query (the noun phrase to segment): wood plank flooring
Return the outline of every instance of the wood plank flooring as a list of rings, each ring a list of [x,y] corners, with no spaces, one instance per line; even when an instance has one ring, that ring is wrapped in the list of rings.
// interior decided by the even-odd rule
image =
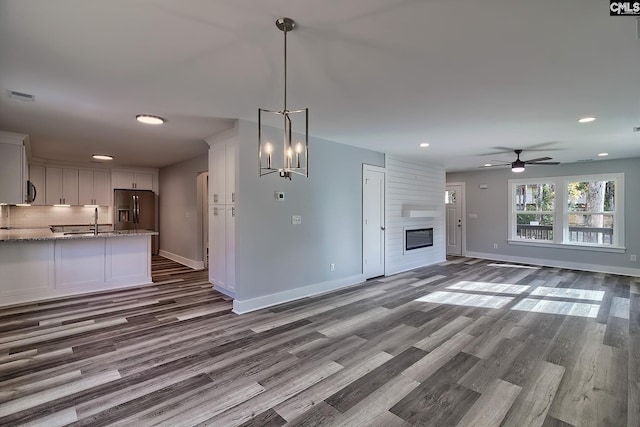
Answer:
[[[471,258],[451,258],[445,263],[384,278],[322,296],[309,298],[240,316],[231,313],[231,299],[211,289],[206,271],[195,271],[160,257],[153,257],[153,285],[0,308],[0,425],[60,426],[189,426],[193,425],[230,426],[436,426],[440,427],[555,426],[640,426],[640,278],[559,269],[509,265]]]

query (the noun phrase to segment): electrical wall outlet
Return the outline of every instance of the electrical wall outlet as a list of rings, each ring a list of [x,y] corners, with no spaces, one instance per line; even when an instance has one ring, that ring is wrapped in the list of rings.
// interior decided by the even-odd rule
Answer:
[[[633,254],[634,255],[630,255],[630,261],[633,262],[637,262],[637,255]]]
[[[330,265],[330,271],[335,271],[335,265],[336,264],[332,263]]]
[[[494,243],[493,246],[494,249],[497,249],[498,248],[498,244]]]
[[[290,218],[292,218],[292,224],[295,225],[300,225],[302,223],[301,216],[299,215],[294,215]]]

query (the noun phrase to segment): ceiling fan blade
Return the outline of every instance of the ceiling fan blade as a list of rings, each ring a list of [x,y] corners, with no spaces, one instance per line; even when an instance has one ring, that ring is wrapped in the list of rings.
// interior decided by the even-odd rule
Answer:
[[[497,150],[501,150],[489,153],[480,154],[480,156],[498,155],[500,154],[513,153],[514,151],[515,150],[507,147],[489,147],[492,149]]]
[[[527,163],[532,163],[541,161],[552,160],[552,158],[548,157],[540,157],[542,158],[537,158],[528,160],[524,160],[526,164]]]
[[[540,147],[546,147],[550,145],[553,145],[559,143],[556,141],[553,141],[549,142],[545,142],[537,144],[532,145],[526,148],[524,148],[524,151],[536,151],[555,150],[562,150],[560,149],[543,149]]]
[[[489,166],[480,166],[478,167],[483,169],[486,168],[497,167],[501,167],[510,166],[510,164],[505,163],[503,164],[492,164]]]
[[[558,165],[561,163],[559,162],[536,162],[532,163],[528,162],[524,162],[527,164],[536,165]]]

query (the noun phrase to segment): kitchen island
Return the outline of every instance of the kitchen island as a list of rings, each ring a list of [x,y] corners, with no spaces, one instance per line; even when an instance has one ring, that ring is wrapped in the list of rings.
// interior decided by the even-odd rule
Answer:
[[[105,290],[142,285],[151,283],[151,236],[158,235],[156,231],[142,230],[124,230],[94,233],[73,233],[53,232],[47,228],[23,229],[0,230],[0,306]]]

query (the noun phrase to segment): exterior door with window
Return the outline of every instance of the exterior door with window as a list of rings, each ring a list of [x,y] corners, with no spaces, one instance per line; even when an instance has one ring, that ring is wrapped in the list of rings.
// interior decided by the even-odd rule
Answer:
[[[446,251],[447,255],[462,256],[462,226],[462,206],[463,190],[462,185],[456,184],[446,186],[445,196],[446,212]]]

